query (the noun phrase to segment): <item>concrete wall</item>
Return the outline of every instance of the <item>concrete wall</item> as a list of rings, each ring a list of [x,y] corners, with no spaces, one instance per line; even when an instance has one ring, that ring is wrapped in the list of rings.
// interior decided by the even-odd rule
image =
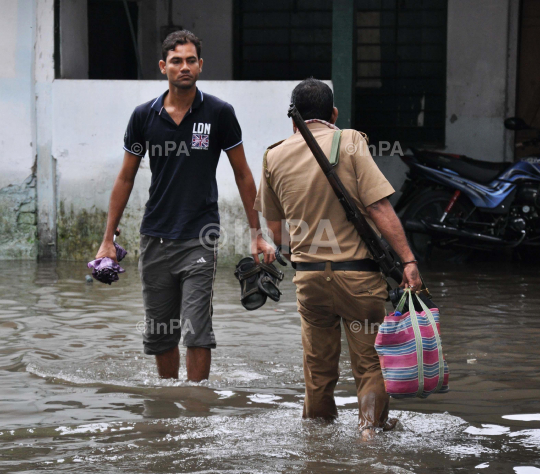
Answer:
[[[67,79],[87,79],[89,66],[88,35],[88,8],[86,0],[60,0],[60,35],[61,77]]]
[[[122,138],[128,118],[135,106],[163,92],[168,85],[163,81],[122,81],[54,80],[54,0],[0,0],[0,166],[0,258],[35,258],[37,254],[36,227],[40,236],[40,255],[51,258],[57,255],[62,258],[88,259],[92,257],[103,233],[110,190],[122,160]],[[447,150],[494,161],[510,157],[511,136],[503,130],[503,117],[512,114],[515,97],[515,47],[517,43],[517,0],[480,0],[476,2],[449,0],[447,122]],[[244,134],[247,155],[257,183],[260,177],[262,155],[266,146],[291,134],[291,126],[286,114],[290,93],[296,82],[258,82],[200,81],[201,89],[227,100],[235,106]],[[232,1],[203,0],[195,5],[174,1],[173,22],[193,31],[203,39],[204,79],[230,79],[232,75]],[[241,234],[246,222],[230,166],[224,154],[218,169],[221,215],[229,234]],[[136,256],[139,223],[147,196],[150,175],[146,158],[141,167],[134,192],[122,223],[125,233],[123,239],[132,257]],[[159,60],[159,27],[167,23],[166,0],[143,0],[140,5],[144,13],[144,25],[139,25],[145,58]],[[404,168],[396,157],[383,157],[376,160],[396,189],[402,184]],[[72,0],[61,1],[82,22]],[[225,253],[234,254],[234,236],[230,235]],[[235,251],[244,252],[248,245],[245,241]]]
[[[202,39],[204,64],[202,79],[207,80],[231,80],[233,76],[233,0],[202,0],[191,2],[174,0],[172,4],[172,20],[173,24],[190,30]],[[88,79],[88,31],[87,0],[60,0],[60,36],[61,78],[66,79]],[[138,41],[144,79],[149,80],[161,79],[158,63],[161,57],[161,28],[168,24],[168,0],[139,0]]]
[[[139,7],[138,36],[138,42],[141,61],[141,66],[144,80],[160,79],[161,75],[159,70],[158,63],[160,56],[160,39],[159,28],[157,22],[157,4],[156,0],[144,0],[138,3]]]
[[[448,0],[447,106],[446,139],[446,149],[453,153],[465,154],[478,159],[499,162],[512,159],[509,135],[505,130],[503,124],[504,118],[513,114],[515,99],[515,84],[518,4],[518,0]]]
[[[52,154],[56,164],[57,228],[58,257],[62,259],[90,260],[97,250],[105,229],[109,198],[113,183],[120,168],[124,152],[122,148],[125,128],[134,107],[161,94],[167,87],[166,81],[78,81],[58,80],[53,83],[53,107]],[[263,153],[268,146],[292,135],[292,122],[286,117],[291,92],[297,81],[199,81],[198,86],[203,92],[220,97],[233,105],[242,128],[245,152],[257,186],[261,178]],[[248,254],[249,237],[247,221],[227,155],[222,153],[217,171],[220,211],[224,245],[220,251],[221,260],[232,262],[238,259],[239,254]],[[120,240],[133,259],[138,257],[139,228],[148,194],[151,176],[148,155],[142,161],[130,199],[120,225],[123,233]],[[374,159],[396,190],[400,188],[407,168],[397,156],[381,156]],[[395,203],[399,192],[392,199]]]
[[[0,0],[0,170],[0,258],[35,258],[37,254],[36,231],[36,192],[34,175],[36,150],[35,127],[34,74],[33,60],[35,20],[36,16],[34,1]]]
[[[121,165],[123,154],[123,138],[126,125],[134,107],[161,94],[167,87],[166,81],[78,81],[56,80],[53,85],[53,106],[52,155],[56,161],[58,225],[58,257],[66,259],[90,259],[97,249],[105,229],[106,215],[111,188]],[[256,182],[260,181],[263,153],[267,146],[292,134],[292,125],[286,115],[290,94],[297,82],[284,81],[276,82],[200,81],[197,86],[206,93],[213,94],[233,104],[242,129],[246,154]],[[235,255],[235,234],[244,240],[236,242],[238,253],[247,252],[247,222],[227,156],[223,152],[217,171],[220,200],[220,215],[229,238],[221,256]],[[150,179],[149,165],[147,156],[142,162],[133,192],[121,224],[124,234],[120,242],[126,245],[132,258],[137,256],[139,235],[138,230],[147,198]]]
[[[34,110],[33,103],[34,84],[33,79],[33,28],[35,24],[35,13],[32,3],[26,1],[0,0],[0,45],[0,159],[2,172],[0,176],[0,187],[21,182],[30,174],[35,156],[35,145],[33,125]]]
[[[35,114],[37,154],[36,160],[37,208],[38,252],[40,259],[56,259],[56,162],[51,152],[52,142],[52,126],[54,118],[52,114],[52,84],[55,76],[54,63],[54,0],[36,0],[36,15],[34,61]]]
[[[233,0],[214,0],[182,1],[174,0],[173,5],[173,23],[191,31],[202,40],[202,56],[205,62],[201,79],[208,80],[231,80],[233,76]],[[162,26],[167,24],[168,0],[157,0],[157,31]],[[157,49],[156,64],[160,57],[160,42]],[[159,70],[157,70],[155,78],[159,78]]]

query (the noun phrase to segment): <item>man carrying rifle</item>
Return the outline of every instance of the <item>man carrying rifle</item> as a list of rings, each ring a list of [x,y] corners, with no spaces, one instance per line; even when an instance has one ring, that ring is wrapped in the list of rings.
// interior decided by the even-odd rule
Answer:
[[[339,360],[341,348],[341,320],[344,325],[349,348],[352,370],[356,383],[359,407],[359,427],[364,437],[370,438],[377,428],[391,429],[396,423],[388,420],[389,398],[385,389],[379,361],[374,345],[378,327],[384,318],[387,284],[378,265],[351,221],[347,220],[345,211],[304,139],[293,122],[294,134],[282,142],[271,146],[265,155],[262,179],[255,206],[264,216],[276,244],[290,246],[290,258],[296,271],[293,281],[296,285],[298,310],[301,316],[302,341],[304,352],[304,373],[306,388],[303,417],[332,420],[338,415],[333,392],[339,377]],[[343,130],[336,158],[335,172],[357,207],[370,223],[376,227],[398,255],[403,263],[403,280],[400,285],[420,290],[421,282],[415,259],[409,247],[400,222],[387,198],[394,190],[372,159],[365,138],[356,130]],[[306,79],[294,89],[291,100],[326,156],[330,157],[338,112],[333,105],[333,93],[327,85],[317,79]]]

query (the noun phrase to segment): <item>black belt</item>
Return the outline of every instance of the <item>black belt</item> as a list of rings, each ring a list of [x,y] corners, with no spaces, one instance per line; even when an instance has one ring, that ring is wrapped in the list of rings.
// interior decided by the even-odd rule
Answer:
[[[334,271],[361,271],[380,272],[380,267],[374,260],[366,258],[366,259],[342,262],[331,262],[331,269]],[[291,262],[294,269],[300,271],[324,271],[326,267],[326,262],[309,263],[305,262]]]

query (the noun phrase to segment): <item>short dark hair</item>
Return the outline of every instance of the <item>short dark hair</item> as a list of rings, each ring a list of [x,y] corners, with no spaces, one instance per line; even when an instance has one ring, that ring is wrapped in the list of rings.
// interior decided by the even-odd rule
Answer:
[[[165,63],[169,52],[174,50],[178,44],[183,44],[192,43],[196,48],[198,60],[201,58],[201,40],[197,37],[191,32],[187,30],[179,30],[169,34],[163,42],[162,47],[162,58]]]
[[[328,85],[321,81],[312,77],[304,80],[295,87],[291,96],[291,103],[294,104],[304,120],[317,119],[328,121],[331,119],[333,108],[333,93]]]

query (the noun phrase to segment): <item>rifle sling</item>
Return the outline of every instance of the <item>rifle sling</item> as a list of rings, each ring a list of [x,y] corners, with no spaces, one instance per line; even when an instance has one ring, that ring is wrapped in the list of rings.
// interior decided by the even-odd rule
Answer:
[[[374,258],[379,264],[386,275],[392,277],[399,284],[402,278],[402,271],[397,267],[395,262],[388,249],[385,249],[382,241],[353,202],[348,192],[337,175],[333,167],[315,139],[296,108],[292,105],[288,115],[293,118],[294,123],[300,132],[331,185],[346,214],[347,219],[352,222],[361,239],[363,239]]]

